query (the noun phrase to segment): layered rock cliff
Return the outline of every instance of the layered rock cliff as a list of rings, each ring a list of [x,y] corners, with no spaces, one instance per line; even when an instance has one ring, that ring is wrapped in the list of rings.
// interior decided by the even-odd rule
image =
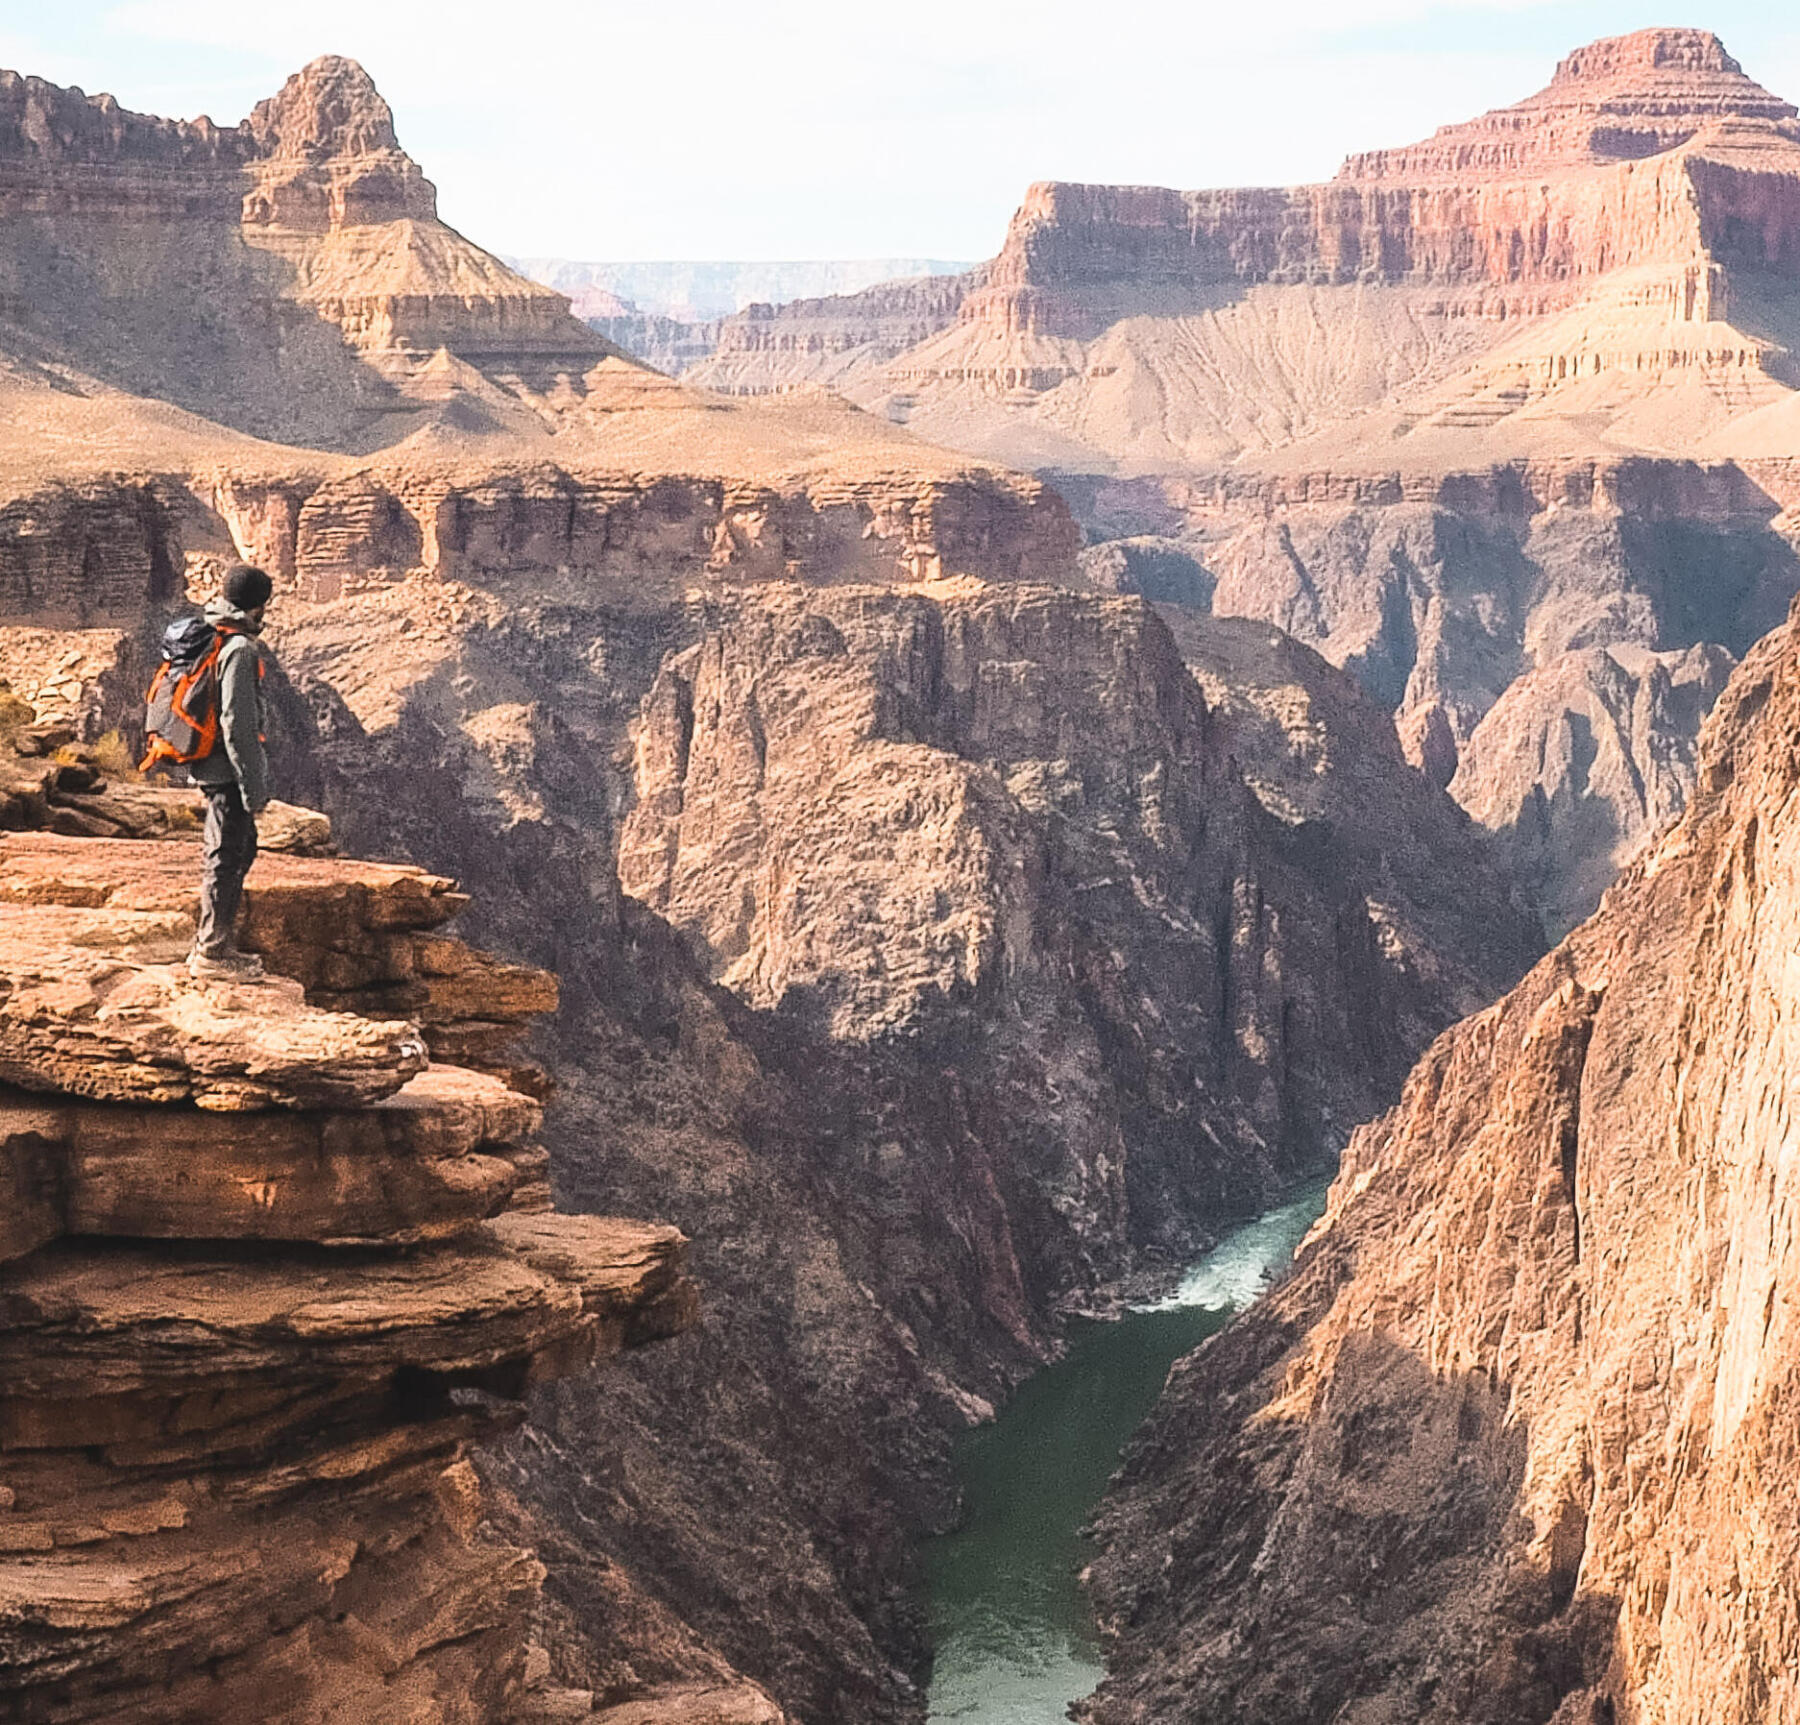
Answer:
[[[108,841],[11,831],[0,846],[0,1400],[0,1712],[19,1721],[325,1720],[356,1718],[524,1725],[590,1715],[596,1696],[557,1682],[543,1635],[542,1564],[493,1533],[469,1450],[519,1421],[530,1384],[689,1326],[696,1302],[673,1227],[550,1212],[537,1105],[496,1076],[427,1059],[427,1044],[491,1048],[555,998],[551,979],[493,963],[436,931],[468,901],[421,870],[269,854],[253,876],[244,936],[273,972],[262,984],[191,984],[176,962],[193,937],[199,847],[164,828],[162,839]]]
[[[1685,817],[1611,889],[1604,906],[1501,1003],[1442,1037],[1416,1069],[1396,1110],[1360,1130],[1291,1280],[1178,1368],[1104,1513],[1094,1582],[1115,1673],[1086,1711],[1094,1721],[1320,1719],[1742,1721],[1786,1717],[1795,1707],[1792,1456],[1791,1048],[1800,626],[1790,624],[1757,647],[1731,680],[1703,735],[1697,789]]]
[[[1273,620],[1359,674],[1396,712],[1411,758],[1508,831],[1523,801],[1560,795],[1530,753],[1495,758],[1501,736],[1530,751],[1526,726],[1495,725],[1478,766],[1455,778],[1474,726],[1517,677],[1550,672],[1565,650],[1744,651],[1790,595],[1791,483],[1767,475],[1795,447],[1795,315],[1800,289],[1800,121],[1704,31],[1656,28],[1573,52],[1539,94],[1409,147],[1353,156],[1326,185],[1196,191],[1047,183],[1030,188],[997,257],[975,275],[912,288],[936,326],[900,353],[872,303],[827,301],[721,325],[716,352],[686,375],[741,392],[816,378],[929,437],[1043,472],[1068,494],[1091,538],[1172,537],[1203,567],[1215,610]],[[1666,810],[1657,797],[1598,790],[1529,860],[1544,913],[1556,929],[1591,908],[1598,889]],[[1714,605],[1717,561],[1732,573],[1764,564],[1776,605],[1721,621]],[[1692,747],[1692,715],[1654,702],[1647,753],[1673,759]],[[1572,583],[1593,590],[1583,628],[1564,601]],[[1691,516],[1716,529],[1685,540],[1670,522]],[[1638,590],[1647,584],[1661,619],[1647,627]],[[1503,811],[1481,782],[1518,786]]]
[[[1389,395],[1512,335],[1505,323],[1546,322],[1609,277],[1631,278],[1625,298],[1663,329],[1662,345],[1688,342],[1681,325],[1726,326],[1729,271],[1768,272],[1790,281],[1800,260],[1800,132],[1795,109],[1751,80],[1715,37],[1701,31],[1656,29],[1596,43],[1565,58],[1546,91],[1414,147],[1354,156],[1323,186],[1193,191],[1044,182],[1029,189],[997,257],[957,292],[958,277],[913,290],[942,333],[894,365],[893,379],[1004,393],[1117,396],[1132,380],[1116,377],[1137,338],[1136,370],[1156,370],[1184,345],[1225,360],[1225,346],[1289,304],[1281,295],[1243,296],[1255,284],[1433,289],[1392,302],[1420,326],[1410,352],[1394,353],[1374,395]],[[831,306],[853,327],[852,300],[796,307],[791,343],[775,329],[750,344],[744,319],[724,325],[720,353],[811,354],[801,334]],[[1547,383],[1571,382],[1621,363],[1620,352],[1552,353]],[[1186,318],[1160,357],[1149,330],[1127,331],[1122,347],[1083,350],[1123,320]],[[1327,321],[1366,319],[1379,295],[1315,299]],[[1083,411],[1104,445],[1103,417],[1068,400],[1045,417],[1073,432]],[[1201,404],[1225,377],[1194,374],[1181,392]],[[1751,336],[1741,362],[1760,368],[1770,346]],[[1646,346],[1636,360],[1662,369],[1676,356]],[[1109,455],[1125,455],[1116,424]],[[1288,440],[1266,434],[1239,447]]]
[[[337,447],[385,443],[432,394],[429,370],[440,354],[466,364],[512,395],[531,397],[578,380],[614,350],[569,314],[565,298],[524,279],[438,221],[434,189],[399,145],[388,106],[356,63],[330,56],[311,63],[237,128],[131,114],[114,100],[0,72],[0,208],[7,220],[0,252],[0,348],[17,359],[69,366],[131,393],[165,400],[258,435]]]

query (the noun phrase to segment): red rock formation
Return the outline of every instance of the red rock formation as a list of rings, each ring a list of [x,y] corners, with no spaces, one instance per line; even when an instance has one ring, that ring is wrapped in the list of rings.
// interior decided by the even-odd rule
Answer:
[[[1553,302],[1581,280],[1636,266],[1655,266],[1679,285],[1678,315],[1705,321],[1720,283],[1713,265],[1723,260],[1787,270],[1800,261],[1800,132],[1793,109],[1744,76],[1716,38],[1701,32],[1654,30],[1595,44],[1566,58],[1549,89],[1517,106],[1441,132],[1425,145],[1352,157],[1331,185],[1296,189],[1196,192],[1044,183],[1030,190],[983,289],[963,303],[962,319],[1010,330],[1087,337],[1118,316],[1221,283],[1370,280],[1509,287],[1545,284]],[[1488,316],[1530,301],[1486,301]]]
[[[1761,643],[1733,677],[1703,735],[1698,790],[1684,817],[1614,887],[1600,910],[1500,1004],[1442,1037],[1412,1075],[1399,1108],[1359,1131],[1293,1279],[1181,1367],[1101,1521],[1106,1554],[1094,1572],[1115,1674],[1087,1712],[1097,1722],[1395,1717],[1437,1722],[1631,1719],[1648,1725],[1786,1718],[1797,1709],[1794,1430],[1792,1006],[1799,849],[1800,623]]]
[[[351,1718],[523,1725],[589,1713],[593,1695],[556,1686],[534,1637],[543,1571],[530,1553],[486,1536],[469,1444],[500,1429],[527,1383],[689,1326],[695,1301],[674,1228],[548,1213],[536,1106],[493,1077],[423,1063],[418,1031],[302,1004],[303,985],[344,1000],[464,901],[419,871],[269,857],[251,882],[250,929],[273,971],[301,979],[199,989],[162,960],[191,938],[197,859],[192,843],[93,843],[32,834],[0,841],[0,1064],[11,1083],[0,1117],[0,1519],[0,1711],[23,1722],[253,1718],[302,1725]],[[491,1022],[520,1012],[502,967],[491,999],[462,965],[462,1013]]]
[[[260,433],[334,444],[365,441],[385,410],[390,417],[441,349],[528,392],[580,377],[614,350],[569,314],[564,297],[520,277],[437,221],[435,190],[398,144],[389,108],[356,63],[329,56],[312,63],[238,128],[161,120],[12,73],[0,74],[0,208],[9,226],[0,253],[0,317],[90,372]],[[0,347],[17,346],[0,322]]]
[[[1549,87],[1525,101],[1464,124],[1445,127],[1424,144],[1353,155],[1339,173],[1340,180],[1410,182],[1423,179],[1480,180],[1641,159],[1677,149],[1720,124],[1748,121],[1768,126],[1772,136],[1795,138],[1796,109],[1751,81],[1714,34],[1693,29],[1649,29],[1578,48],[1561,62]]]

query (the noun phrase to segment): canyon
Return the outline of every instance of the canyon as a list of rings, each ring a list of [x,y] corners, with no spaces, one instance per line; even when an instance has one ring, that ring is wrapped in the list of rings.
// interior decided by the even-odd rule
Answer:
[[[1069,1320],[1163,1289],[1222,1233],[1345,1161],[1296,1277],[1178,1369],[1104,1516],[1093,1586],[1115,1666],[1094,1719],[1326,1717],[1686,1717],[1721,1669],[1767,1671],[1749,1599],[1780,1601],[1757,1533],[1732,1571],[1716,1481],[1652,1467],[1675,1427],[1658,1338],[1676,1332],[1744,1480],[1777,1461],[1776,1247],[1740,1265],[1751,1191],[1780,1176],[1780,933],[1783,773],[1800,467],[1783,446],[1797,121],[1702,32],[1654,31],[1577,52],[1533,101],[1293,193],[1036,187],[992,264],[723,319],[711,357],[670,378],[449,227],[361,67],[315,60],[237,127],[161,120],[9,72],[0,83],[0,808],[0,1076],[20,1097],[0,1148],[0,1382],[0,1704],[30,1717],[221,1718],[278,1685],[295,1721],[347,1717],[379,1691],[399,1718],[646,1725],[914,1725],[930,1663],[916,1549],[955,1520],[954,1441],[1062,1350]],[[122,757],[161,628],[243,557],[276,577],[267,701],[285,841],[254,873],[243,935],[277,980],[199,997],[170,970],[192,923],[192,794],[138,779]]]
[[[1386,720],[1316,656],[1219,647],[1257,665],[1265,707],[1230,718],[1195,683],[1167,623],[1141,594],[1085,590],[1079,531],[1063,498],[1038,478],[948,451],[819,391],[763,402],[692,389],[618,356],[542,291],[434,221],[430,190],[359,67],[316,61],[240,128],[164,122],[16,77],[4,157],[21,227],[0,337],[0,671],[26,724],[9,819],[85,844],[185,856],[183,804],[99,767],[134,716],[160,626],[247,556],[276,576],[268,729],[282,795],[328,812],[343,848],[471,888],[461,927],[498,965],[442,944],[414,951],[383,990],[327,966],[305,978],[320,1006],[415,1022],[426,1052],[542,1096],[548,1185],[572,1216],[650,1216],[680,1231],[705,1317],[594,1372],[528,1372],[459,1474],[493,1539],[544,1569],[510,1608],[545,1708],[670,1725],[917,1719],[929,1656],[917,1591],[916,1540],[953,1519],[950,1441],[1058,1350],[1065,1316],[1186,1257],[1332,1159],[1436,1033],[1516,980],[1542,947],[1492,845],[1403,760]],[[1310,785],[1323,759],[1350,761],[1394,795],[1391,846]],[[333,1222],[317,1244],[407,1254],[435,1248],[437,1224],[397,1214],[379,1243]],[[280,1105],[263,1068],[165,1087],[169,1108],[222,1096]],[[470,1718],[502,1718],[523,1678],[516,1660],[468,1696]],[[150,267],[177,217],[196,278]],[[554,1020],[515,1050],[517,1020],[551,1005],[542,972],[559,978]],[[179,1022],[186,997],[158,970],[145,1007]],[[294,1708],[327,1707],[327,1678],[296,1666]],[[1418,862],[1441,846],[1463,873],[1455,892]],[[325,1450],[329,1433],[308,1414],[283,1443]],[[78,936],[118,889],[69,905]],[[278,880],[273,863],[251,899],[249,939]],[[181,905],[156,901],[164,937],[178,939]],[[257,1043],[241,1012],[216,1037]],[[553,1238],[519,1246],[573,1265]]]
[[[1794,1451],[1791,1039],[1800,626],[1789,622],[1740,665],[1706,721],[1690,807],[1607,892],[1603,907],[1501,1002],[1442,1037],[1415,1070],[1396,1109],[1360,1129],[1292,1275],[1229,1332],[1178,1366],[1100,1521],[1103,1553],[1092,1574],[1114,1672],[1085,1713],[1097,1722],[1282,1719],[1738,1721],[1787,1717],[1796,1707],[1788,1461]]]
[[[1800,123],[1705,31],[1661,29],[1595,43],[1566,57],[1542,93],[1410,147],[1355,156],[1325,185],[1204,191],[1051,183],[1031,187],[997,256],[974,270],[737,314],[697,337],[663,332],[654,353],[690,381],[745,396],[819,383],[940,443],[1038,472],[1068,497],[1091,541],[1167,538],[1206,572],[1210,610],[1269,619],[1356,672],[1397,716],[1410,757],[1532,864],[1530,892],[1553,935],[1594,909],[1599,889],[1653,832],[1665,804],[1606,766],[1578,769],[1597,710],[1619,708],[1592,651],[1619,648],[1626,677],[1641,679],[1644,654],[1742,653],[1779,620],[1795,588],[1793,490]],[[1633,731],[1630,775],[1687,794],[1698,712],[1649,697],[1655,727]],[[1718,562],[1762,590],[1746,613],[1675,616],[1663,606],[1668,582],[1696,591]],[[1548,777],[1513,744],[1556,733]],[[1474,734],[1505,692],[1524,684],[1479,745]],[[1572,555],[1586,602],[1568,605]]]
[[[647,1686],[759,1682],[798,1718],[913,1718],[924,1651],[911,1592],[910,1539],[948,1519],[948,1440],[1054,1350],[1061,1314],[1143,1264],[1174,1263],[1335,1155],[1350,1127],[1395,1093],[1414,1052],[1525,969],[1539,944],[1488,846],[1444,795],[1407,767],[1377,708],[1307,648],[1265,663],[1269,640],[1222,644],[1265,689],[1270,712],[1232,717],[1202,694],[1165,624],[1141,597],[1084,595],[1022,575],[1074,552],[1066,521],[1020,480],[1018,527],[922,480],[899,520],[970,572],[917,579],[905,532],[801,535],[779,508],[744,564],[716,554],[718,489],[620,487],[572,512],[570,487],[506,481],[503,469],[427,518],[460,523],[438,567],[382,568],[395,509],[367,509],[372,483],[309,493],[298,508],[238,481],[214,498],[165,482],[56,516],[93,594],[87,629],[51,628],[66,591],[40,578],[11,590],[16,683],[72,730],[102,733],[132,698],[166,568],[199,591],[238,542],[292,573],[271,635],[286,676],[272,691],[272,745],[287,793],[331,809],[345,844],[488,885],[465,918],[485,943],[561,975],[563,1008],[536,1055],[559,1079],[544,1126],[557,1193],[572,1209],[665,1216],[689,1235],[708,1319],[645,1358],[545,1391],[528,1430],[480,1463],[519,1543],[542,1554],[575,1687],[631,1700]],[[1320,749],[1384,791],[1384,841],[1315,790]],[[101,823],[113,803],[63,792],[50,819]],[[780,531],[801,556],[755,560]],[[1456,890],[1424,858],[1456,859]]]

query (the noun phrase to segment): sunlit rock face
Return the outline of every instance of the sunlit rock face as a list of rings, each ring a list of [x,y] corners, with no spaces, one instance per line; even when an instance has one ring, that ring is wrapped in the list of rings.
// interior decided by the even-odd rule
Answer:
[[[251,885],[243,941],[265,957],[264,981],[193,984],[178,962],[194,936],[199,845],[168,822],[125,840],[42,830],[99,819],[107,791],[88,768],[81,793],[13,804],[0,864],[0,1711],[24,1722],[256,1718],[308,1725],[354,1716],[490,1725],[586,1713],[594,1696],[556,1681],[540,1633],[544,1569],[531,1552],[478,1531],[487,1513],[470,1446],[518,1421],[529,1386],[691,1326],[697,1309],[681,1234],[666,1225],[551,1212],[539,1105],[490,1068],[427,1062],[427,1044],[492,1054],[556,999],[554,978],[491,960],[437,931],[468,902],[446,880],[409,868],[286,855],[265,856]],[[150,793],[129,788],[121,800],[142,812]]]
[[[1741,654],[1781,617],[1800,580],[1792,552],[1799,410],[1791,359],[1800,325],[1800,121],[1704,31],[1656,28],[1577,49],[1538,94],[1407,147],[1354,155],[1320,186],[1189,190],[1044,182],[1029,189],[997,256],[976,272],[728,318],[686,377],[747,393],[815,379],[933,439],[1055,476],[1092,540],[1167,542],[1196,563],[1195,607],[1273,621],[1355,673],[1394,713],[1410,758],[1513,842],[1521,798],[1543,797],[1554,835],[1525,844],[1533,897],[1553,933],[1590,911],[1605,883],[1676,807],[1697,717],[1686,700],[1647,703],[1652,728],[1636,751],[1677,794],[1578,792],[1540,766],[1517,714],[1491,727],[1470,770],[1456,776],[1477,725],[1518,678],[1543,676],[1567,652]]]
[[[437,220],[435,189],[398,143],[390,109],[357,63],[331,55],[312,62],[237,128],[132,114],[112,99],[0,72],[0,207],[8,218],[0,255],[0,346],[25,365],[70,366],[137,393],[157,396],[254,433],[290,441],[367,445],[450,363],[490,375],[505,392],[548,390],[577,379],[615,350],[569,315],[565,298],[526,280]]]
[[[1794,1503],[1785,1483],[1795,1454],[1791,1063],[1800,841],[1793,816],[1800,713],[1800,643],[1791,624],[1757,647],[1731,679],[1705,729],[1688,812],[1611,889],[1602,908],[1503,1001],[1442,1037],[1416,1068],[1398,1108],[1359,1131],[1295,1275],[1243,1321],[1181,1365],[1103,1515],[1095,1586],[1115,1673],[1088,1710],[1095,1722],[1343,1717],[1343,1707],[1420,1720],[1744,1720],[1775,1717],[1795,1707]]]

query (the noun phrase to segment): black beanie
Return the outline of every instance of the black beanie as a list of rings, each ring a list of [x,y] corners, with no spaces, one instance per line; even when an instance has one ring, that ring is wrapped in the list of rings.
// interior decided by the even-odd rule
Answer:
[[[236,610],[250,612],[267,603],[272,593],[272,580],[262,569],[240,564],[231,569],[226,575],[223,587],[223,596]]]

